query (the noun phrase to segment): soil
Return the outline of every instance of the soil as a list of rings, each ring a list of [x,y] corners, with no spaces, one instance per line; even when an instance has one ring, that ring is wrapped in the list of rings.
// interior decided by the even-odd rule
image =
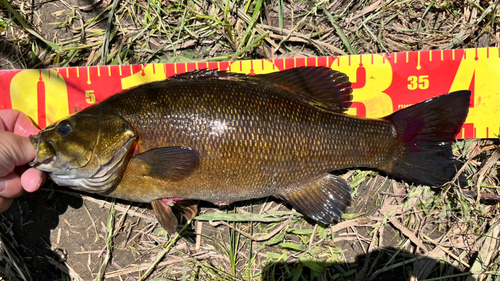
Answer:
[[[25,194],[15,202],[14,206],[1,216],[2,233],[6,233],[4,240],[16,242],[21,247],[15,247],[32,275],[32,280],[61,280],[61,276],[74,271],[83,280],[94,280],[106,253],[106,226],[110,209],[102,204],[111,200],[93,195],[79,194],[49,183],[43,189],[32,194]],[[112,261],[105,271],[110,275],[127,266],[153,263],[159,252],[155,247],[167,242],[168,238],[162,235],[153,235],[160,230],[150,206],[126,202],[121,202],[116,204],[145,215],[146,219],[131,215],[127,215],[120,226],[118,234],[113,240],[114,247]],[[361,271],[365,264],[369,265],[366,274],[384,266],[388,262],[394,263],[415,257],[411,252],[399,251],[394,247],[404,238],[392,228],[386,227],[381,238],[387,247],[368,253],[366,243],[353,243],[353,241],[340,241],[336,246],[343,249],[346,263],[328,265],[323,276],[332,276],[339,272],[339,267]],[[369,217],[379,211],[381,206],[376,205],[377,200],[363,200],[367,198],[378,198],[382,192],[392,192],[392,186],[387,183],[381,186],[386,178],[379,176],[362,184],[349,213],[365,213]],[[223,241],[229,238],[228,228],[223,226],[215,228],[204,222],[202,245],[222,249],[211,237],[222,235]],[[263,280],[269,280],[271,272],[279,276],[286,267],[296,267],[296,264],[270,263],[265,266],[262,274]],[[178,241],[176,248],[187,254],[204,255],[189,238]],[[407,280],[409,273],[402,270],[383,272],[375,280]],[[138,272],[121,275],[122,280],[138,280]],[[263,204],[263,200],[252,202],[252,209],[256,214]],[[201,214],[218,207],[208,204],[201,204]],[[163,267],[158,274],[165,270],[182,273],[182,267]],[[368,228],[358,227],[359,235],[368,237]],[[169,253],[171,260],[182,258],[183,253]],[[272,204],[280,205],[279,210],[290,210],[277,201]],[[236,204],[239,207],[248,205],[249,201]],[[449,270],[459,272],[457,268],[448,265]],[[122,215],[115,215],[115,222],[122,219]],[[268,248],[272,252],[281,252],[277,248]],[[120,280],[120,277],[112,277],[105,280]],[[438,266],[434,272],[440,273]],[[394,253],[399,253],[392,259]],[[169,261],[168,255],[164,260]],[[413,262],[408,265],[415,266]]]

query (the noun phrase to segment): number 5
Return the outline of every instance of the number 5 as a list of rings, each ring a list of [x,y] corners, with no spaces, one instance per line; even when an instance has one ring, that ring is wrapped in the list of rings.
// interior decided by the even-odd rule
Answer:
[[[417,88],[423,90],[427,89],[429,86],[429,84],[428,75],[422,75],[420,76],[410,76],[408,77],[408,81],[410,82],[407,87],[408,87],[409,90],[416,90]]]
[[[423,90],[428,88],[429,86],[429,84],[428,75],[420,75],[418,79],[418,83],[419,89]]]
[[[89,104],[94,104],[96,101],[94,93],[93,95],[94,91],[92,90],[86,90],[85,93],[86,98],[86,102]]]

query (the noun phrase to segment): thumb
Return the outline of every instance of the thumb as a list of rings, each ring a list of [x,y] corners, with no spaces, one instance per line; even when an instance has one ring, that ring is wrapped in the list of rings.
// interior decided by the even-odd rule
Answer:
[[[0,131],[0,177],[4,177],[13,171],[16,166],[21,166],[26,164],[33,160],[36,156],[36,152],[29,138],[20,136],[13,133],[8,132],[4,131]]]
[[[13,132],[18,135],[24,136],[28,136],[32,134],[37,134],[39,130],[31,119],[24,113],[17,110],[0,110],[0,131],[6,131]]]

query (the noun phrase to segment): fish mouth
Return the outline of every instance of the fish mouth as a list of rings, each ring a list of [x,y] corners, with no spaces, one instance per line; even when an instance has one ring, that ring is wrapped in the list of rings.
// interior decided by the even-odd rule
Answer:
[[[29,166],[34,167],[38,162],[37,158],[38,154],[39,143],[40,139],[38,136],[39,135],[31,134],[29,137],[30,140],[34,148],[36,153],[35,155],[35,159],[29,163]]]
[[[31,142],[35,149],[36,153],[35,159],[29,163],[29,166],[42,168],[44,166],[48,166],[55,162],[56,154],[53,146],[51,142],[44,140],[38,135],[33,134],[29,136]]]

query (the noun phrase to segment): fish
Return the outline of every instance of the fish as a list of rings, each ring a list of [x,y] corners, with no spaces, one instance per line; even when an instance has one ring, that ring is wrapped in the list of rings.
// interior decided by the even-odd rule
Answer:
[[[351,186],[346,180],[331,173],[337,170],[361,167],[381,171],[397,179],[433,186],[441,186],[453,179],[462,164],[453,156],[451,145],[468,115],[471,92],[464,90],[438,96],[400,110],[384,118],[370,119],[347,115],[346,111],[352,103],[352,86],[347,75],[327,67],[302,67],[267,74],[247,75],[215,70],[196,70],[126,90],[59,121],[30,137],[36,151],[36,157],[29,165],[47,173],[56,184],[74,189],[137,202],[151,202],[158,221],[168,232],[175,232],[178,222],[172,210],[178,211],[190,221],[197,215],[197,200],[208,201],[218,205],[257,198],[272,196],[285,201],[307,217],[319,223],[328,224],[340,219],[351,203]],[[461,174],[457,182],[466,184],[465,177]]]

